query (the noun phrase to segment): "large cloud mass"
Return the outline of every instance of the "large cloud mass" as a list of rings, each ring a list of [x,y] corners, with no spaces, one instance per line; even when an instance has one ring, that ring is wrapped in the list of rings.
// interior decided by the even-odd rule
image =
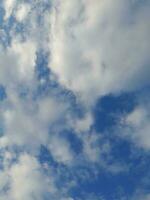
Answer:
[[[86,199],[93,200],[106,200],[98,190],[98,194],[92,193],[91,185],[86,191],[86,184],[99,180],[99,176],[107,176],[105,185],[112,175],[122,183],[118,177],[121,173],[126,175],[134,165],[134,158],[143,152],[144,158],[140,167],[135,166],[135,170],[139,169],[146,161],[145,157],[150,149],[150,113],[149,94],[150,74],[150,45],[149,41],[150,29],[150,1],[146,0],[27,0],[2,0],[0,7],[0,200],[82,200]],[[116,99],[124,93],[136,93],[136,102],[132,109],[119,108],[120,102],[114,106],[112,101],[104,103],[104,109],[101,103],[104,96],[116,95]],[[145,193],[136,186],[135,190],[129,196],[133,199],[149,200],[149,192]],[[131,155],[127,158],[123,148],[118,147],[119,142],[127,139],[128,146],[132,145],[131,154],[137,149],[138,155]],[[121,186],[118,186],[115,191],[119,197],[113,196],[112,200],[128,199],[121,192]],[[127,98],[124,105],[130,106],[130,99]],[[97,182],[97,187],[93,187],[95,192],[99,186]],[[100,184],[102,191],[104,185]]]
[[[61,1],[57,0],[53,2],[55,6],[51,15],[50,50],[51,50],[50,67],[57,75],[61,83],[81,96],[86,101],[93,102],[99,95],[103,95],[114,92],[127,91],[139,88],[148,83],[149,79],[149,52],[150,46],[148,42],[150,31],[150,27],[148,22],[149,18],[149,11],[150,5],[148,1],[141,6],[139,1],[108,0],[104,1],[92,0],[84,1]]]

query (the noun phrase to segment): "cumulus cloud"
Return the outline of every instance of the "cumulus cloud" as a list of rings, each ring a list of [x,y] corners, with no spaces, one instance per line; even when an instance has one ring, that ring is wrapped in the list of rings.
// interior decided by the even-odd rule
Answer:
[[[49,131],[49,127],[56,123],[63,117],[63,119],[67,113],[68,105],[57,100],[52,97],[41,98],[40,100],[34,101],[29,97],[27,100],[23,99],[16,94],[15,95],[15,91],[9,91],[7,99],[3,104],[4,104],[1,110],[1,118],[3,122],[4,130],[4,135],[0,139],[4,145],[16,145],[23,146],[29,150],[35,150],[42,145],[48,145]],[[57,127],[58,129],[58,124]]]
[[[71,146],[70,148],[68,141],[64,139],[60,137],[62,136],[57,137],[59,136],[53,136],[50,140],[48,147],[48,148],[50,151],[55,161],[57,161],[59,163],[69,164],[72,163],[73,159],[73,154],[71,150]]]
[[[3,35],[8,42],[0,43],[0,83],[4,88],[7,97],[1,102],[0,109],[0,155],[1,159],[0,170],[0,199],[5,200],[22,200],[27,199],[31,200],[35,199],[39,200],[47,198],[50,199],[62,199],[64,195],[67,200],[67,188],[65,195],[57,191],[57,187],[53,182],[54,176],[50,176],[50,167],[46,163],[42,165],[39,161],[39,157],[41,146],[45,146],[53,157],[55,162],[61,163],[68,165],[73,159],[72,151],[67,140],[55,136],[59,129],[59,126],[66,126],[65,122],[67,117],[70,104],[64,100],[60,99],[54,94],[44,94],[42,97],[38,92],[41,83],[40,83],[36,75],[37,65],[37,54],[43,47],[43,51],[46,52],[47,30],[49,12],[44,12],[46,1],[30,1],[32,2],[19,1],[21,2],[8,0],[3,2],[5,13],[5,26],[9,29],[7,30],[2,26]],[[23,25],[24,31],[17,30]],[[26,22],[29,17],[31,18],[30,24]],[[44,23],[44,24],[39,20],[40,16]],[[41,23],[41,27],[38,25]]]
[[[13,40],[11,46],[6,49],[5,50],[2,46],[1,48],[0,59],[1,57],[0,62],[1,67],[0,70],[0,82],[6,86],[8,86],[13,84],[16,82],[21,82],[23,81],[28,82],[32,80],[33,80],[34,70],[35,66],[36,52],[36,46],[34,42],[30,41],[24,41],[22,42],[18,40]],[[16,75],[17,73],[17,77]]]
[[[147,42],[150,31],[149,21],[148,23],[150,5],[148,1],[139,8],[136,1],[111,1],[113,0],[100,1],[96,0],[92,1],[63,1],[55,0],[53,10],[51,16],[50,47],[51,54],[49,67],[56,73],[60,82],[79,95],[81,99],[83,99],[85,103],[91,103],[101,95],[123,91],[128,91],[139,88],[148,83],[149,65],[149,54],[148,54],[150,47]]]
[[[24,3],[19,5],[15,14],[16,19],[20,22],[24,21],[26,18],[30,10],[30,4]]]
[[[12,182],[11,195],[14,199],[32,199],[36,198],[37,199],[41,199],[44,197],[44,193],[53,190],[53,186],[51,186],[51,181],[47,178],[49,177],[44,177],[42,172],[40,172],[40,167],[38,163],[35,158],[30,157],[32,156],[26,155],[22,155],[18,163],[12,167],[9,173],[12,178]],[[41,181],[43,182],[41,185]]]
[[[4,1],[3,1],[5,12],[5,20],[7,20],[11,15],[15,6],[16,2],[16,0],[6,0]]]
[[[123,124],[125,125],[124,130],[124,134],[127,135],[132,138],[132,140],[137,146],[137,144],[143,148],[149,150],[150,146],[149,133],[150,135],[150,122],[149,107],[149,103],[144,103],[146,104],[140,104],[130,113],[125,117],[124,122]]]
[[[46,177],[42,171],[43,170],[42,168],[36,159],[36,158],[31,156],[27,154],[22,154],[19,158],[18,162],[13,164],[11,162],[11,167],[9,168],[5,168],[2,175],[0,177],[0,181],[4,184],[0,185],[3,186],[8,182],[6,186],[10,185],[9,186],[6,190],[2,187],[3,188],[1,192],[2,197],[4,196],[3,200],[4,199],[9,199],[18,200],[23,199],[21,200],[28,199],[32,200],[35,199],[43,199],[47,194],[48,193],[54,193],[55,191],[52,178]]]

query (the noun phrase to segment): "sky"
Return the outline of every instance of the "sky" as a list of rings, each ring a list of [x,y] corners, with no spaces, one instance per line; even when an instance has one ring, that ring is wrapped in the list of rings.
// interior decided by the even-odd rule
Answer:
[[[150,44],[149,40],[150,32],[150,0],[0,0],[0,7],[0,200],[150,200],[150,100]]]

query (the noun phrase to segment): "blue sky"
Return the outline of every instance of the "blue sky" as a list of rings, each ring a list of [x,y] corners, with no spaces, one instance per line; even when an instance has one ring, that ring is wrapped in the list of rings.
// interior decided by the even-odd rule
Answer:
[[[150,93],[150,46],[149,42],[150,28],[149,22],[150,12],[150,2],[146,0],[44,0],[2,0],[0,6],[0,200],[150,200],[150,174],[149,170],[150,160],[150,105],[149,101]]]

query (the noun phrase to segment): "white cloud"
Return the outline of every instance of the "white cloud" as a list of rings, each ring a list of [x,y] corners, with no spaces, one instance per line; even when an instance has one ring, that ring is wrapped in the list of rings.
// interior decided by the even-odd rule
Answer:
[[[52,123],[51,124],[56,121],[63,117],[65,117],[65,114],[68,109],[68,107],[67,103],[63,102],[60,101],[55,98],[50,98],[46,97],[46,98],[41,99],[39,103],[39,111],[38,116],[40,122],[40,120],[44,123],[48,124]]]
[[[10,176],[12,180],[12,185],[10,194],[13,199],[18,200],[22,199],[23,200],[29,199],[30,200],[35,199],[35,198],[40,200],[44,197],[44,193],[46,192],[50,192],[53,189],[51,185],[51,182],[48,177],[44,177],[43,173],[41,171],[39,163],[36,160],[36,159],[28,155],[22,155],[20,158],[19,163],[13,166],[12,167],[9,173]]]
[[[5,0],[3,1],[5,12],[5,20],[7,20],[10,16],[12,13],[16,3],[16,0]]]
[[[11,162],[11,166],[8,168],[4,168],[3,174],[0,174],[0,178],[1,186],[7,185],[7,190],[5,190],[3,186],[2,188],[0,199],[4,200],[8,199],[15,200],[20,200],[20,199],[24,200],[28,199],[31,200],[35,199],[39,200],[43,199],[45,195],[49,194],[49,195],[54,193],[55,192],[55,188],[54,186],[52,177],[48,177],[45,175],[43,170],[36,158],[30,155],[25,153],[26,154],[21,154],[17,163],[15,163]]]
[[[78,118],[76,119],[70,119],[70,123],[74,130],[79,133],[85,132],[85,133],[89,131],[91,126],[93,123],[93,115],[92,117],[91,113],[87,112],[89,113],[86,113],[84,117],[79,119]]]
[[[15,15],[16,19],[20,22],[24,21],[26,18],[30,10],[30,4],[24,3],[22,4],[20,4],[17,9]]]
[[[137,105],[133,111],[127,115],[123,121],[123,131],[121,128],[121,132],[126,136],[129,136],[135,144],[145,149],[146,150],[150,149],[150,120],[149,107],[150,109],[149,103],[144,103],[146,104],[140,103],[141,104]]]
[[[85,136],[81,136],[83,137],[84,153],[88,160],[92,161],[93,162],[99,162],[101,155],[101,151],[100,147],[98,143],[99,143],[100,139],[98,135],[94,133],[89,134],[88,135],[86,134]]]
[[[132,125],[133,126],[137,127],[141,125],[143,123],[144,123],[147,118],[147,114],[148,114],[146,110],[145,109],[141,107],[137,107],[134,111],[133,109],[133,113],[132,111],[127,117],[126,120],[127,123]]]
[[[111,1],[113,0],[100,1],[96,0],[82,1],[58,1],[54,1],[53,11],[51,15],[50,48],[51,54],[49,66],[56,74],[63,85],[77,93],[86,104],[92,103],[101,95],[123,91],[127,91],[141,87],[149,81],[148,75],[149,73],[149,68],[148,64],[149,60],[149,53],[150,46],[147,42],[150,33],[149,18],[149,12],[150,6],[149,2],[137,9],[133,9],[133,7],[136,2],[124,1]]]
[[[26,99],[19,97],[15,90],[9,90],[8,96],[2,107],[0,116],[2,120],[4,127],[4,136],[1,137],[0,140],[2,146],[8,146],[17,145],[22,146],[27,149],[31,151],[37,151],[41,144],[48,145],[49,135],[49,127],[55,125],[56,129],[60,127],[56,122],[63,118],[64,120],[67,113],[68,107],[67,103],[54,99],[56,98],[46,96],[45,98],[40,98],[39,100],[33,101],[30,97]]]
[[[60,137],[62,136],[53,136],[52,138],[51,136],[49,143],[48,148],[50,151],[55,161],[56,160],[58,162],[66,164],[68,164],[72,163],[73,159],[73,154],[70,146],[68,142],[68,141],[63,138]]]
[[[11,46],[6,49],[2,48],[1,50],[2,50],[0,54],[0,66],[1,64],[0,73],[0,78],[1,84],[3,84],[6,86],[11,86],[16,83],[25,81],[26,82],[32,81],[34,77],[34,73],[36,54],[36,46],[34,42],[30,41],[26,41],[24,42],[17,40],[14,39],[12,42]],[[16,75],[17,73],[17,77]]]

